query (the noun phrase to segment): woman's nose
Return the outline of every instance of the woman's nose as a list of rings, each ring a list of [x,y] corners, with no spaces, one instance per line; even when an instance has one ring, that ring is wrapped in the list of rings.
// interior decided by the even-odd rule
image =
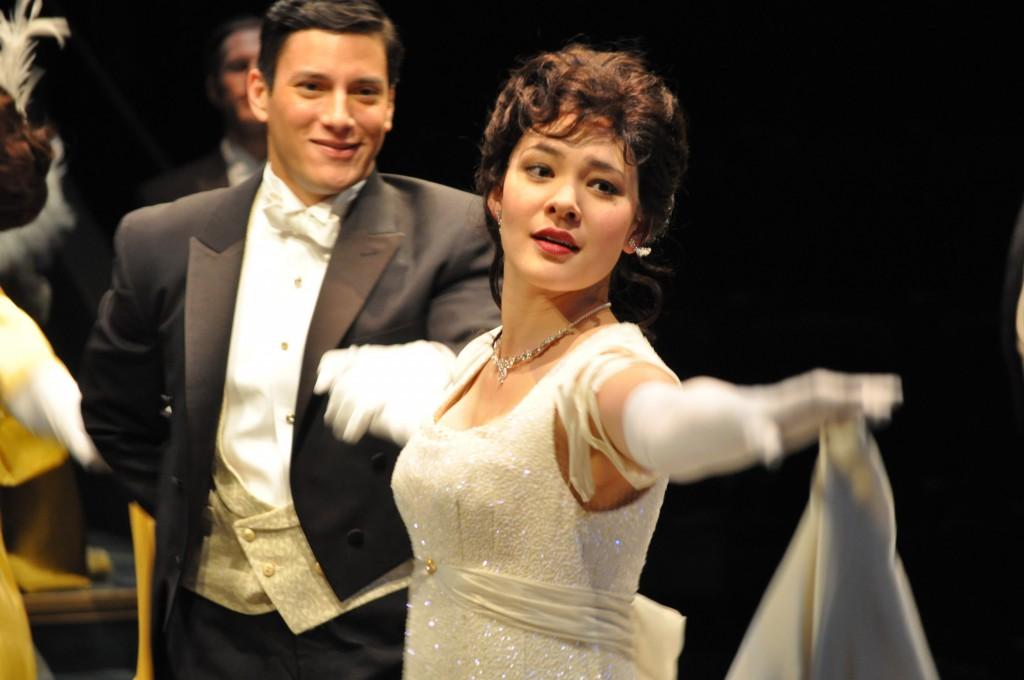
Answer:
[[[575,224],[580,220],[580,209],[578,203],[575,189],[572,184],[567,182],[558,187],[556,191],[549,200],[546,206],[546,212],[550,215],[559,220]]]

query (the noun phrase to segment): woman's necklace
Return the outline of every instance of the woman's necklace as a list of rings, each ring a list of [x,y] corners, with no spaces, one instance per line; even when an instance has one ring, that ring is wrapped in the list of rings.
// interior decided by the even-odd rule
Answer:
[[[573,332],[580,322],[602,310],[611,306],[611,302],[606,302],[588,311],[573,321],[565,327],[546,338],[534,348],[509,358],[503,358],[498,355],[501,340],[500,333],[492,348],[492,358],[498,373],[498,381],[501,386],[506,378],[509,370],[518,364],[526,363],[540,355],[552,344],[563,337]]]

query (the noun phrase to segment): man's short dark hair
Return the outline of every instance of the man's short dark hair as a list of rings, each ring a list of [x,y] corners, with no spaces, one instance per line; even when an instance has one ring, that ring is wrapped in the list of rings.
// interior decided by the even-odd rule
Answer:
[[[267,11],[262,25],[259,67],[268,86],[272,88],[275,71],[281,49],[290,34],[303,30],[316,29],[330,32],[380,36],[385,45],[389,86],[396,85],[404,51],[396,27],[375,0],[278,0]]]
[[[205,71],[208,78],[218,79],[226,53],[224,45],[228,37],[237,32],[248,30],[261,30],[262,20],[254,15],[237,15],[218,25],[208,37],[204,47],[204,57]]]

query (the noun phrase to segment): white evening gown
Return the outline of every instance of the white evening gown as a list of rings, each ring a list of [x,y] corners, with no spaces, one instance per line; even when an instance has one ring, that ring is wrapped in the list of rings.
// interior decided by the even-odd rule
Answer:
[[[667,483],[630,466],[585,425],[596,406],[595,391],[603,379],[638,361],[667,369],[634,324],[619,324],[598,329],[558,362],[512,411],[479,427],[459,431],[437,423],[426,424],[411,440],[398,459],[392,483],[397,503],[410,535],[416,560],[410,587],[405,652],[405,677],[413,680],[522,678],[629,679],[646,676],[638,670],[632,643],[637,636],[635,594]],[[593,491],[588,461],[590,446],[597,444],[643,493],[622,508],[596,512],[584,510],[574,497],[556,462],[554,431],[556,411],[567,428],[572,483],[584,499]],[[458,374],[448,397],[459,393],[489,359],[494,331],[474,340],[460,355]],[[682,640],[682,618],[670,609],[668,650],[654,652],[673,669]]]

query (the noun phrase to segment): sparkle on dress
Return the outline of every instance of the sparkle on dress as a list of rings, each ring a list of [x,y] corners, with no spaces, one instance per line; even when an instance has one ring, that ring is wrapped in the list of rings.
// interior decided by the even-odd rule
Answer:
[[[405,655],[405,677],[412,680],[494,678],[634,679],[633,660],[600,646],[530,632],[462,608],[451,599],[427,567],[427,562],[475,568],[559,585],[635,594],[667,484],[661,479],[631,503],[611,511],[591,512],[582,508],[563,479],[555,456],[554,423],[558,384],[576,380],[583,366],[593,366],[609,348],[636,353],[642,361],[663,366],[635,325],[621,324],[600,329],[565,356],[512,411],[482,426],[460,431],[430,423],[414,436],[399,458],[392,482],[398,506],[409,531],[418,565],[410,585]],[[489,357],[489,333],[466,347],[472,366],[452,388],[454,395]],[[576,385],[575,389],[592,389],[592,385]]]

